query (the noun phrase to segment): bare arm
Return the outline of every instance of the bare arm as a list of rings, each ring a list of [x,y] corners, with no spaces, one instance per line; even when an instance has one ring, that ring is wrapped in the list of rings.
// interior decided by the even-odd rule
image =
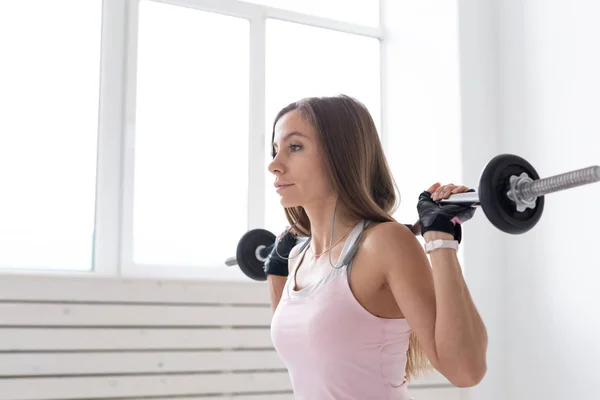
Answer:
[[[280,301],[284,286],[286,281],[286,277],[275,275],[268,275],[267,279],[271,304],[272,312],[274,313]]]
[[[414,234],[401,224],[391,222],[380,224],[373,232],[373,238],[367,247],[375,260],[375,264],[382,268],[386,283],[392,291],[400,309],[410,324],[431,364],[453,384],[458,387],[467,387],[476,385],[485,376],[486,366],[487,332],[470,296],[455,251],[450,249],[439,249],[431,253],[431,264]],[[445,234],[430,232],[441,237]],[[431,240],[431,235],[426,235],[426,240]]]
[[[278,305],[282,295],[284,286],[287,279],[288,278],[276,275],[268,275],[267,279],[269,290],[270,299],[272,311],[274,313]],[[295,264],[295,257],[298,253],[300,245],[296,245],[290,252],[288,258],[292,258],[288,262],[288,273],[294,270]]]
[[[483,322],[473,302],[463,276],[456,250],[441,248],[430,253],[436,296],[438,300],[436,304],[437,311],[436,328],[436,343],[442,364],[451,365],[458,369],[467,371],[466,385],[471,386],[477,384],[484,376],[486,368],[487,332]],[[453,236],[445,233],[437,232],[426,232],[425,237],[426,242],[437,239],[453,240]]]

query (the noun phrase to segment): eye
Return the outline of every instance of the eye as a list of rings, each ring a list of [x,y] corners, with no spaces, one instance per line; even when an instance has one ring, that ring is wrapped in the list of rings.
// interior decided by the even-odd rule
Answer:
[[[295,152],[299,151],[302,147],[301,145],[295,144],[289,144],[287,147],[289,148],[291,152]],[[278,152],[274,149],[272,151],[272,158],[274,158],[277,156]]]

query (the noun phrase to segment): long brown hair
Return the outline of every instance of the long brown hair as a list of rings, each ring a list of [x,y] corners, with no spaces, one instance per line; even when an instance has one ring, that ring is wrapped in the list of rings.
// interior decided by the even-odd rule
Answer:
[[[392,216],[399,205],[400,196],[386,159],[376,127],[371,115],[363,103],[347,95],[339,95],[330,97],[311,97],[302,99],[285,106],[277,115],[273,124],[273,133],[271,142],[272,152],[275,133],[275,126],[280,118],[290,111],[297,110],[311,123],[316,130],[325,159],[326,172],[334,190],[338,197],[338,203],[346,213],[345,217],[353,220],[362,218],[376,222],[396,221]],[[431,369],[428,360],[418,343],[415,335],[411,332],[407,354],[406,379]],[[302,206],[285,208],[286,217],[292,228],[293,233],[300,236],[310,236],[311,230],[310,221]]]

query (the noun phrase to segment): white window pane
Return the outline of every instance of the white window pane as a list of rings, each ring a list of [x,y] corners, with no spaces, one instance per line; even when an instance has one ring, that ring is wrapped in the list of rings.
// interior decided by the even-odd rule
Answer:
[[[271,161],[270,148],[272,123],[278,111],[291,102],[304,97],[344,94],[352,96],[364,103],[371,113],[379,131],[381,118],[380,103],[380,68],[379,41],[375,39],[276,20],[267,20],[266,83],[267,163]],[[277,194],[273,186],[274,177],[265,166],[266,182],[266,228],[276,233],[281,231],[287,223]]]
[[[369,26],[379,26],[379,0],[354,0],[350,1],[346,0],[246,0],[249,2],[288,10],[301,13]]]
[[[171,5],[142,1],[140,5],[135,154],[134,205],[134,262],[165,265],[204,265],[222,268],[225,259],[233,255],[239,239],[247,229],[247,183],[249,120],[249,24],[247,20]]]
[[[73,0],[1,1],[0,4],[0,108],[0,185],[2,192],[0,198],[0,267],[28,269],[90,270],[92,265],[95,201],[100,49],[102,1]]]

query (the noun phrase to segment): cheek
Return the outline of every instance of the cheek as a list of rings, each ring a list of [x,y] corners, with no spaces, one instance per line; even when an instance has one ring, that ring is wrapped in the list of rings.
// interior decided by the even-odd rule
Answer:
[[[319,156],[313,156],[303,160],[301,180],[303,182],[304,190],[307,190],[311,195],[321,195],[324,193],[329,193],[332,186],[326,172],[324,160]]]
[[[310,186],[312,190],[314,190],[315,194],[329,194],[332,186],[328,178],[324,169],[319,166],[315,165],[315,167],[311,169],[310,173],[306,175],[306,181]]]
[[[329,189],[332,185],[330,180],[326,172],[325,164],[323,160],[318,160],[314,165],[313,175],[316,179],[321,187],[324,189]]]
[[[311,157],[304,165],[302,174],[305,179],[309,181],[320,182],[325,180],[325,173],[321,162],[317,159]]]

